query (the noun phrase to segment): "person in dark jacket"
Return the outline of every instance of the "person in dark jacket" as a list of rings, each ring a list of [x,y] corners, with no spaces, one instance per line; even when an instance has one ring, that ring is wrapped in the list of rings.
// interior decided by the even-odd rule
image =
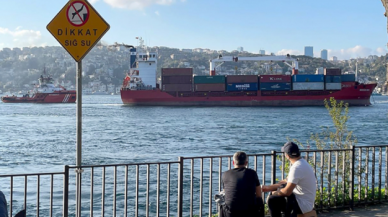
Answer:
[[[0,192],[0,217],[8,217],[7,202],[4,194],[1,190]]]
[[[254,170],[247,168],[248,158],[245,152],[236,152],[233,157],[233,162],[234,168],[223,173],[222,178],[222,182],[225,195],[225,204],[221,206],[219,214],[220,217],[264,217],[264,208],[263,201],[261,197],[262,193],[259,179],[257,174]]]

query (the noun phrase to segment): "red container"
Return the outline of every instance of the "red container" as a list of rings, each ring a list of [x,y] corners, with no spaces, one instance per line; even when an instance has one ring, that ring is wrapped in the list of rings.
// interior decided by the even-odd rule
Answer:
[[[194,87],[195,87],[195,91],[225,91],[225,84],[195,84]]]
[[[356,82],[342,82],[341,84],[342,88],[353,88],[354,87]]]
[[[173,91],[192,91],[192,85],[190,84],[163,84],[162,87],[162,91],[168,91],[166,92]]]
[[[291,76],[289,75],[260,75],[260,83],[267,83],[271,82],[282,83],[282,82],[287,83],[291,82]]]
[[[229,84],[232,83],[258,83],[258,76],[256,75],[229,75],[226,77],[228,85]]]
[[[192,84],[192,80],[194,78],[191,76],[162,76],[162,83],[165,84]]]
[[[341,75],[341,69],[337,68],[325,68],[324,71],[324,75]]]
[[[161,75],[164,76],[192,76],[193,74],[193,69],[191,68],[162,68],[161,71]]]

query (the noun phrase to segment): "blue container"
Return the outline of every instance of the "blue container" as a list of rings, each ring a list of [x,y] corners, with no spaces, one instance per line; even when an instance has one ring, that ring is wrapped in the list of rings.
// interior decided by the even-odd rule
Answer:
[[[299,74],[297,75],[293,75],[292,78],[293,82],[324,82],[324,75],[307,74]]]
[[[232,84],[227,84],[227,91],[257,91],[258,89],[258,83],[230,83]]]
[[[287,82],[289,83],[283,83],[285,82],[281,83],[271,82],[267,82],[265,83],[260,83],[260,90],[291,90],[291,83]]]
[[[356,78],[355,79],[355,74],[345,74],[341,75],[341,81],[344,82],[355,82]]]
[[[341,83],[341,76],[325,76],[325,79],[326,83]]]

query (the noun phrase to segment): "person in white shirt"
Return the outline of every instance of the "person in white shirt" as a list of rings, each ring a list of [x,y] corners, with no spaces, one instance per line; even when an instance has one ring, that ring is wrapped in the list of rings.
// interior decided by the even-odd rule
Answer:
[[[316,193],[316,178],[312,167],[308,163],[307,161],[300,156],[299,146],[292,142],[286,142],[282,148],[281,151],[285,153],[285,157],[289,160],[292,165],[290,168],[287,179],[273,185],[267,186],[262,186],[262,191],[265,192],[273,191],[271,196],[269,196],[267,201],[271,217],[282,217],[281,212],[284,212],[286,217],[290,216],[292,217],[309,212],[313,209]]]

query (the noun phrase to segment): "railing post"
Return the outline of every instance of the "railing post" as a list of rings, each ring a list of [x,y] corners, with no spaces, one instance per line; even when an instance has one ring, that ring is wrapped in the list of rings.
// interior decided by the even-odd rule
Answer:
[[[350,189],[350,210],[354,211],[354,182],[355,176],[354,172],[355,164],[355,145],[351,146],[351,156],[352,160],[351,161],[351,165],[350,172],[351,172],[350,176],[351,180]]]
[[[271,172],[272,174],[271,179],[271,184],[275,184],[276,182],[276,151],[272,151],[272,159]]]
[[[184,158],[183,157],[179,157],[178,175],[178,214],[177,212],[178,217],[182,217],[183,215],[183,162]]]
[[[67,217],[68,215],[68,205],[69,181],[69,167],[70,166],[66,165],[64,167],[64,171],[63,188],[63,217]]]

